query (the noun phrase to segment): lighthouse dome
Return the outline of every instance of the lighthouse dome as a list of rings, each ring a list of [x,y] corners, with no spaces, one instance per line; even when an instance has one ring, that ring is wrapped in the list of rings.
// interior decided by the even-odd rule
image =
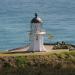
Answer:
[[[35,13],[35,17],[31,20],[31,23],[42,23],[42,19],[37,16],[37,13]]]

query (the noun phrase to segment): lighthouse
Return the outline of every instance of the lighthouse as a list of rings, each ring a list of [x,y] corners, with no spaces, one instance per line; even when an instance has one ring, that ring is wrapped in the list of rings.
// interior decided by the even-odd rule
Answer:
[[[41,18],[37,16],[39,15],[36,13],[35,14],[35,15],[33,19],[31,21],[30,32],[30,36],[31,44],[29,50],[34,52],[38,52],[43,51],[41,52],[46,51],[45,47],[44,46],[44,34],[45,36],[46,32],[44,32],[42,28],[43,22]]]

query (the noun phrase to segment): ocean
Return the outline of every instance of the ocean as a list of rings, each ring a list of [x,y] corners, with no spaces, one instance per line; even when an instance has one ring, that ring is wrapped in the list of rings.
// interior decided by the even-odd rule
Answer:
[[[29,43],[29,36],[30,24],[31,26],[30,22],[33,17],[34,17],[34,13],[37,12],[40,18],[41,17],[43,20],[43,26],[44,30],[48,33],[45,35],[44,42],[53,43],[59,41],[65,41],[66,43],[70,43],[75,44],[75,31],[74,33],[75,29],[75,0],[0,0],[0,50],[6,50],[15,48],[24,46]],[[49,34],[55,37],[51,38],[53,39],[49,39],[48,36]]]

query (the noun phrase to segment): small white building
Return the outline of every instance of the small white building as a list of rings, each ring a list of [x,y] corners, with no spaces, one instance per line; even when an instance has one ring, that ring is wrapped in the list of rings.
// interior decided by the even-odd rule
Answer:
[[[45,36],[46,32],[42,31],[42,23],[43,23],[42,19],[38,17],[37,13],[35,13],[35,17],[31,20],[31,25],[30,29],[31,27],[30,34],[31,44],[29,50],[30,51],[38,52],[41,51],[46,51],[46,50],[43,44],[44,44],[44,34]]]

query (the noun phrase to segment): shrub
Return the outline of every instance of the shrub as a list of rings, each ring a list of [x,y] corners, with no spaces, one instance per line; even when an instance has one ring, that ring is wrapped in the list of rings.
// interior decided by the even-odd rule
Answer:
[[[18,56],[15,58],[17,67],[21,67],[24,68],[27,62],[27,59],[23,56]]]

